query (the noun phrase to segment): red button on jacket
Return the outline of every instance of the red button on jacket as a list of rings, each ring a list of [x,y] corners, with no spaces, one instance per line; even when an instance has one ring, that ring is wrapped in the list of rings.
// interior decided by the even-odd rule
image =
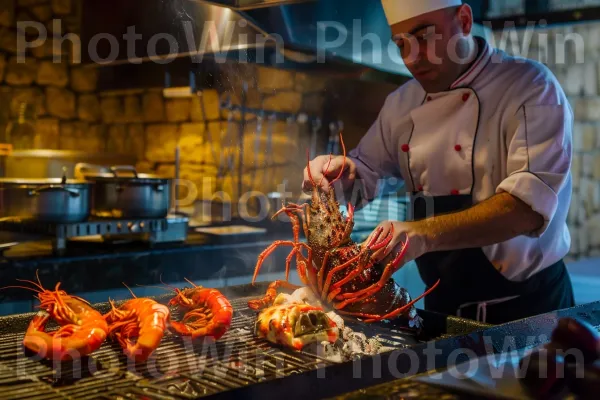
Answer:
[[[403,144],[401,147],[402,151],[406,153],[407,152],[410,150],[410,146],[407,144]]]
[[[451,191],[451,194],[454,195],[458,195],[461,193],[457,190],[455,189]]]
[[[465,103],[468,99],[469,99],[470,95],[469,93],[465,93],[463,96],[463,98],[462,98]]]
[[[455,144],[455,149],[457,152],[462,150],[462,146],[458,144],[456,146]]]

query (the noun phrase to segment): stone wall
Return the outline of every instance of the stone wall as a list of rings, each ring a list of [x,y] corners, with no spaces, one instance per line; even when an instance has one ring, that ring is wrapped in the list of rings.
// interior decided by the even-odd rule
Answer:
[[[573,240],[570,258],[577,259],[600,256],[600,21],[538,29],[528,32],[524,30],[518,31],[518,43],[508,39],[502,46],[502,37],[509,39],[508,31],[493,32],[496,45],[513,54],[518,54],[544,63],[551,69],[561,83],[568,96],[575,115],[575,123],[573,136],[574,148],[574,156],[572,170],[574,189],[568,221]],[[523,40],[529,36],[531,40]]]
[[[62,35],[79,32],[79,3],[68,0],[2,0],[0,4],[0,129],[3,134],[8,124],[17,118],[22,104],[34,105],[37,117],[35,138],[14,138],[20,147],[49,148],[54,149],[63,147],[69,144],[79,148],[84,147],[94,151],[101,148],[99,135],[80,137],[71,137],[83,131],[99,131],[98,120],[92,118],[80,119],[79,113],[86,110],[79,107],[80,100],[95,90],[97,76],[94,70],[85,71],[81,68],[72,65],[68,62],[70,50],[67,44],[60,50],[54,49],[50,40],[45,41],[43,45],[28,50],[24,63],[19,63],[17,55],[17,21],[33,21],[45,24],[49,37],[54,33]],[[61,32],[54,31],[53,18],[61,18]],[[52,58],[54,54],[60,55],[64,63],[53,63]],[[25,30],[27,35],[36,33]]]
[[[234,105],[240,105],[243,82],[248,84],[247,107],[291,113],[303,112],[318,116],[322,113],[326,80],[320,77],[248,64],[244,65],[222,64],[217,79],[228,83],[225,91],[213,89],[204,90],[201,95],[184,98],[164,98],[162,88],[105,92],[98,91],[98,69],[71,63],[71,51],[66,44],[61,50],[61,63],[52,61],[56,52],[49,39],[41,46],[27,50],[25,63],[17,63],[17,21],[34,21],[43,23],[52,35],[53,20],[61,20],[61,35],[80,32],[80,0],[0,0],[0,128],[3,132],[8,124],[17,119],[22,104],[35,105],[35,138],[12,138],[13,144],[18,148],[66,149],[118,153],[137,156],[139,171],[174,176],[175,147],[180,147],[181,178],[195,183],[199,199],[212,195],[213,190],[224,190],[234,201],[237,197],[238,156],[240,149],[240,114],[231,115],[219,104],[230,96]],[[299,146],[308,146],[308,136],[282,121],[269,125],[265,122],[263,129],[257,133],[256,116],[248,115],[243,126],[244,171],[243,176],[244,190],[254,189],[266,193],[277,189],[277,184],[289,179],[289,187],[300,188],[301,176],[298,172],[305,162],[305,152],[299,151]],[[223,155],[233,155],[233,172],[219,170]],[[272,150],[268,150],[267,132],[272,132]]]
[[[189,98],[164,98],[162,89],[131,90],[100,93],[89,97],[90,113],[95,110],[105,130],[105,152],[135,154],[139,161],[138,170],[174,177],[176,147],[180,150],[180,178],[194,183],[198,191],[197,198],[202,199],[216,191],[223,191],[234,201],[239,198],[238,187],[240,144],[240,130],[243,130],[243,191],[256,190],[265,193],[276,190],[278,185],[288,178],[290,187],[299,188],[301,177],[297,172],[305,161],[304,153],[298,152],[298,146],[308,145],[308,137],[296,123],[290,126],[283,119],[270,124],[266,117],[273,111],[293,114],[306,113],[318,116],[322,108],[324,80],[294,72],[266,68],[248,63],[245,67],[226,65],[221,69],[222,80],[231,82],[228,90],[219,92],[215,89],[207,89]],[[247,114],[242,124],[240,112],[222,106],[230,98],[234,106],[240,106],[243,81],[248,82],[247,107],[267,112],[261,130],[257,125],[257,114]]]

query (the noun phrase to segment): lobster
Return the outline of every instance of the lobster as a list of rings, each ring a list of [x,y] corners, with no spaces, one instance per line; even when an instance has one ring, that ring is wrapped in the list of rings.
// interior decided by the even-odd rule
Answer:
[[[268,341],[298,350],[302,350],[304,346],[310,343],[326,341],[330,343],[335,343],[339,337],[339,329],[335,322],[331,320],[321,307],[313,306],[306,304],[290,303],[288,304],[276,304],[262,310],[257,319],[254,329],[255,335]]]
[[[17,279],[18,281],[31,284],[35,287],[19,286],[9,286],[5,288],[18,288],[30,290],[37,293],[37,297],[40,302],[39,310],[30,323],[24,337],[23,342],[24,347],[42,358],[59,361],[65,361],[77,359],[91,354],[101,346],[108,334],[108,326],[101,313],[91,307],[90,303],[79,297],[67,294],[64,290],[60,290],[60,281],[56,285],[54,290],[48,290],[43,287],[36,270],[37,282]],[[60,325],[59,329],[53,332],[46,332],[45,328],[51,317]]]
[[[249,302],[248,306],[256,311],[273,303],[278,288],[294,286],[288,282],[291,262],[296,255],[296,268],[303,285],[307,286],[327,305],[343,316],[357,318],[369,323],[392,319],[402,315],[408,315],[411,326],[419,328],[420,322],[414,304],[434,290],[438,286],[439,282],[413,301],[405,289],[398,285],[391,276],[400,268],[400,264],[408,245],[408,240],[402,243],[401,249],[391,261],[384,265],[373,261],[372,257],[375,252],[386,247],[392,241],[393,227],[386,237],[379,239],[384,228],[379,228],[364,246],[355,242],[350,238],[354,224],[354,209],[351,203],[347,205],[348,214],[345,219],[341,212],[333,186],[341,177],[345,169],[342,168],[327,190],[316,184],[308,167],[308,175],[313,187],[311,201],[301,205],[289,203],[281,208],[272,218],[284,213],[288,216],[292,224],[293,241],[279,240],[273,243],[259,255],[252,280],[254,284],[264,261],[279,246],[291,246],[292,250],[286,260],[286,281],[277,281],[272,283],[264,297]],[[301,226],[306,237],[306,243],[299,241]],[[346,157],[345,145],[340,133],[340,141],[343,151],[344,161]],[[327,170],[332,161],[330,156]]]
[[[159,345],[163,337],[169,320],[170,314],[168,307],[153,300],[148,298],[138,298],[130,291],[134,298],[127,301],[119,307],[115,306],[114,301],[110,300],[111,310],[104,317],[109,325],[109,335],[117,340],[123,349],[125,354],[136,362],[142,362],[147,360],[153,353]]]
[[[192,288],[186,288],[182,290],[174,288],[177,295],[169,301],[168,305],[187,310],[181,321],[170,321],[170,328],[175,333],[184,336],[190,336],[194,339],[207,336],[211,337],[215,340],[219,340],[228,330],[231,324],[233,313],[233,309],[230,303],[224,295],[216,289],[205,288],[198,286],[186,279],[186,281],[192,285]]]

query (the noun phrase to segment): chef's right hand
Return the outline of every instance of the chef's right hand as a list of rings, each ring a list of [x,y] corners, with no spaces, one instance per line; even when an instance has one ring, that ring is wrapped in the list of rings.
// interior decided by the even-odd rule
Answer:
[[[305,192],[310,192],[313,186],[308,173],[308,168],[315,184],[320,185],[323,190],[328,190],[330,182],[335,179],[343,168],[344,171],[340,179],[342,182],[344,189],[348,188],[354,181],[356,177],[356,165],[351,159],[340,156],[331,157],[331,164],[329,154],[317,157],[309,163],[308,167],[304,169],[304,178],[302,188]]]

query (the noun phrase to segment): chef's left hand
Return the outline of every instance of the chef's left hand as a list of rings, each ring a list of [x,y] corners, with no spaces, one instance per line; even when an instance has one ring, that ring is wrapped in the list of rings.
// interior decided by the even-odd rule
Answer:
[[[372,239],[381,227],[382,231],[376,242],[382,242],[393,229],[392,238],[387,246],[375,252],[371,259],[376,262],[388,263],[394,259],[402,249],[407,240],[408,242],[405,253],[400,262],[399,267],[421,256],[429,251],[427,244],[426,236],[420,224],[415,222],[389,221],[381,222],[361,245],[366,246]]]

